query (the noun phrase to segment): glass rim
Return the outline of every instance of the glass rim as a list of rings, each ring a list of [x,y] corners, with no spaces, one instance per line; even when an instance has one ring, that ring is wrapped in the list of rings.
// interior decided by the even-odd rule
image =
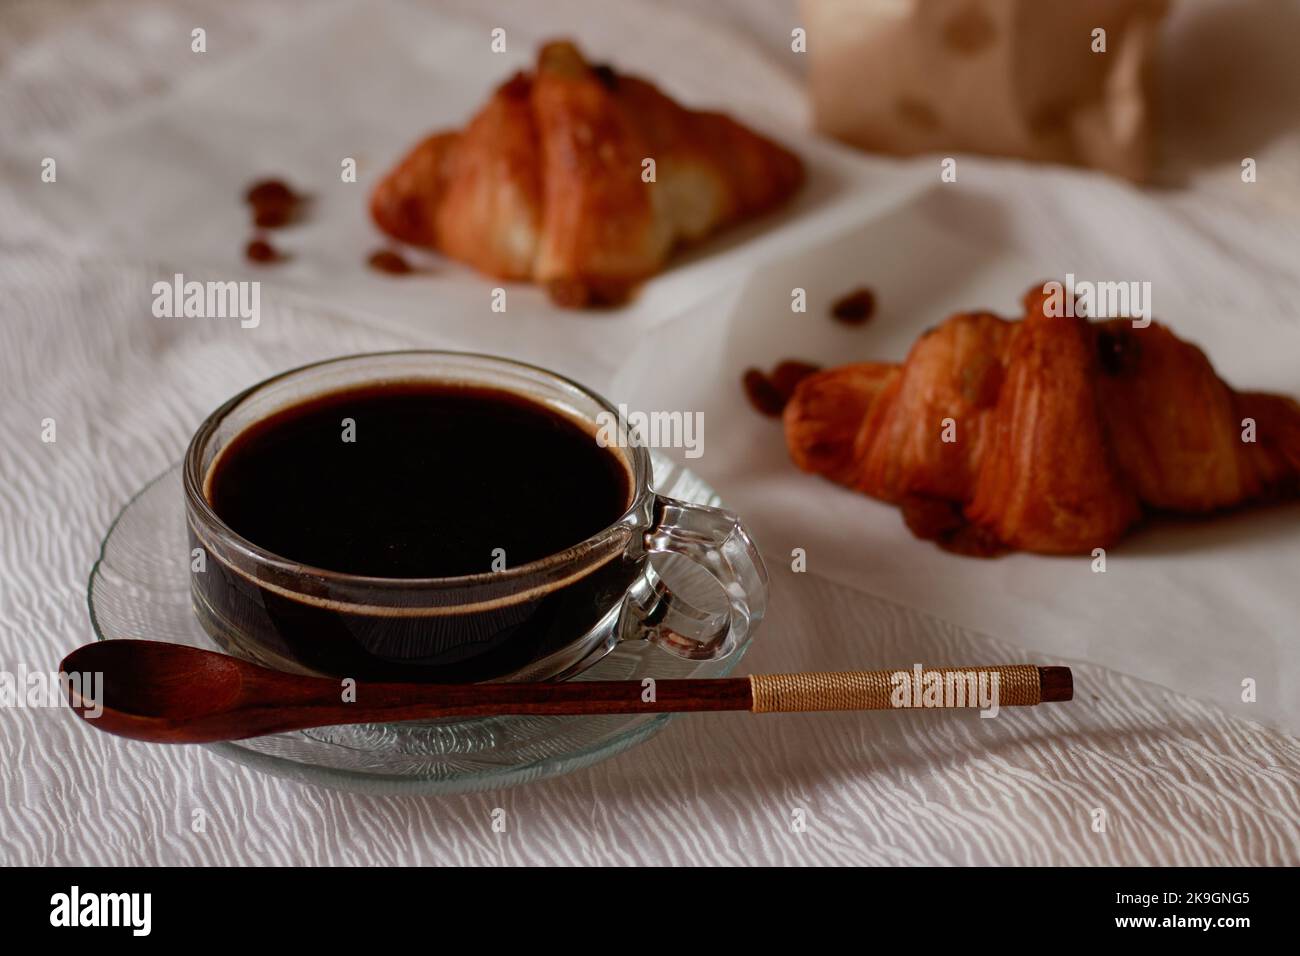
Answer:
[[[630,521],[641,509],[644,497],[650,493],[650,458],[645,446],[633,442],[618,448],[631,472],[631,501],[619,517],[595,533],[561,551],[513,567],[467,575],[437,577],[401,578],[347,573],[319,567],[285,557],[263,547],[239,534],[216,513],[201,488],[206,477],[199,474],[201,452],[222,422],[247,399],[282,380],[317,368],[362,360],[401,356],[421,356],[478,360],[532,372],[573,389],[621,421],[618,408],[601,395],[570,378],[538,365],[487,353],[453,350],[421,349],[394,349],[337,356],[296,366],[259,381],[232,396],[207,415],[191,437],[182,462],[182,477],[186,500],[192,512],[250,558],[286,573],[326,579],[340,584],[398,590],[472,588],[519,579],[564,566],[596,549],[619,527],[631,529]],[[532,396],[521,396],[531,401],[539,401]]]

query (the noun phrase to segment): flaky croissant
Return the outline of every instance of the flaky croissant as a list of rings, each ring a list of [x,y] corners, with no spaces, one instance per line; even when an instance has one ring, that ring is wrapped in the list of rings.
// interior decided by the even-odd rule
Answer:
[[[1055,555],[1086,553],[1113,545],[1147,510],[1199,514],[1261,500],[1295,496],[1300,489],[1300,404],[1285,396],[1233,390],[1218,377],[1204,354],[1157,323],[1137,328],[1129,318],[1098,321],[1051,315],[1041,286],[1026,295],[1024,321],[1009,321],[985,312],[958,314],[919,338],[903,365],[864,363],[825,370],[801,381],[784,412],[787,446],[797,466],[902,507],[909,529],[956,552],[987,555],[1011,548]]]
[[[373,219],[383,231],[402,241],[435,249],[495,277],[539,281],[562,306],[618,304],[638,282],[660,270],[673,248],[771,208],[788,198],[802,182],[803,168],[797,156],[721,114],[686,110],[644,80],[588,64],[571,42],[551,42],[541,49],[535,73],[518,74],[503,85],[462,131],[436,133],[418,144],[377,186],[370,201]]]

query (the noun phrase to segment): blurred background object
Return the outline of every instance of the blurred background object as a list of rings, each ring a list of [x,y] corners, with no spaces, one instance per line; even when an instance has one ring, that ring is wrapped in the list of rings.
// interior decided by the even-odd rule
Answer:
[[[1153,81],[1157,35],[1168,7],[1164,0],[916,0],[803,0],[803,17],[811,39],[809,85],[817,129],[867,150],[903,155],[958,151],[1089,166],[1140,182],[1149,178],[1153,168]]]

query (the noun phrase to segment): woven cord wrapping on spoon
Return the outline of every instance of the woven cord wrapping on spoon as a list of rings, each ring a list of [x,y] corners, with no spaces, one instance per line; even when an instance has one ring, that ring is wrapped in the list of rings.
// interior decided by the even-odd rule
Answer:
[[[894,699],[905,681],[910,696],[917,671],[893,670],[838,672],[817,672],[750,676],[754,713],[815,711],[899,709]],[[1039,667],[1031,665],[1004,665],[1006,666],[926,669],[919,674],[924,682],[931,674],[939,677],[940,703],[924,705],[931,707],[979,707],[981,678],[985,688],[992,688],[994,674],[997,678],[997,702],[999,706],[1031,706],[1043,701]],[[945,703],[953,699],[963,700],[960,704]]]

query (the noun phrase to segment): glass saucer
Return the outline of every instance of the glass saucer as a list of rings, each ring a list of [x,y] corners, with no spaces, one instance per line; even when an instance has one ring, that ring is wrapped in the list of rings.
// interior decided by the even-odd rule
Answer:
[[[222,756],[281,777],[364,793],[450,793],[499,788],[578,770],[630,748],[662,730],[672,714],[580,717],[509,717],[330,727],[207,745]],[[88,598],[92,626],[99,640],[131,638],[180,643],[224,652],[194,618],[189,583],[189,554],[179,464],[150,482],[126,504],[107,532],[89,581]],[[625,680],[722,677],[733,669],[747,647],[743,645],[725,660],[712,662],[683,661],[646,642],[625,642],[573,680]],[[715,507],[719,496],[695,474],[653,451],[654,487],[664,495]],[[718,586],[692,563],[671,555],[652,556],[653,570],[676,592],[705,604]]]

